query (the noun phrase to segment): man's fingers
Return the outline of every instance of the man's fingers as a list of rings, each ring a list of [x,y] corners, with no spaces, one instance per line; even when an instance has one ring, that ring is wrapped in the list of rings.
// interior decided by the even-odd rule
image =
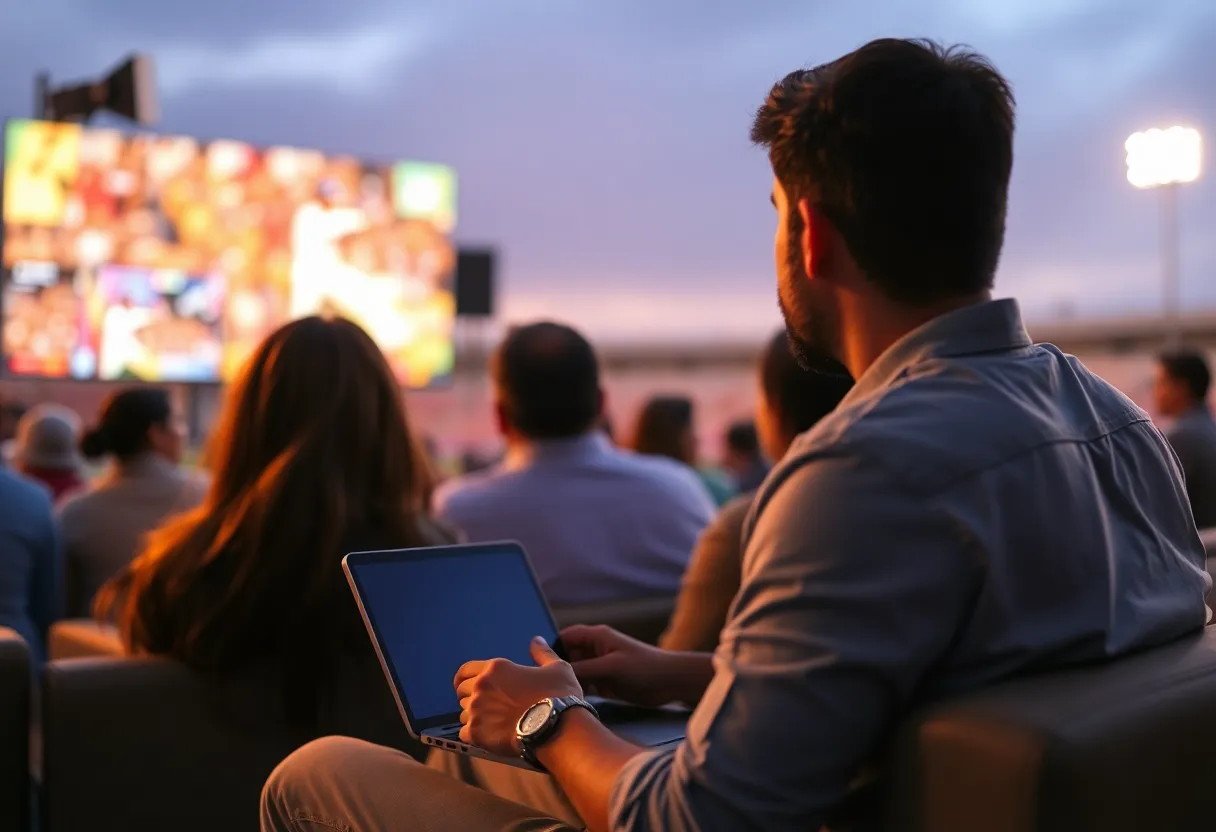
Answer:
[[[530,646],[530,652],[535,664],[539,667],[544,667],[562,661],[551,647],[543,638],[538,636],[533,639]]]
[[[459,720],[462,725],[466,725],[471,717],[468,710],[462,710],[460,714]]]
[[[464,681],[480,674],[487,663],[486,661],[470,661],[461,666],[457,672],[453,683],[455,687],[459,688]]]
[[[619,664],[614,655],[610,655],[572,662],[571,666],[580,682],[585,683],[592,683],[614,679],[619,673]]]
[[[472,732],[470,726],[465,722],[459,733],[459,738],[464,744],[473,745]]]
[[[474,676],[459,683],[456,687],[456,696],[463,701],[472,694],[474,685],[475,685],[478,677]]]

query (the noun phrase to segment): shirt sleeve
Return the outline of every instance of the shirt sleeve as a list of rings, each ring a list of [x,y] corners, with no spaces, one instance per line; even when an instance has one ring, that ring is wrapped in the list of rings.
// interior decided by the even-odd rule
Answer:
[[[615,784],[610,815],[613,830],[685,832],[735,829],[798,830],[817,829],[906,709],[928,668],[949,648],[977,588],[976,571],[968,562],[964,537],[945,511],[928,500],[905,492],[881,466],[852,458],[808,456],[765,487],[745,553],[742,587],[715,658],[715,676],[691,719],[686,741],[676,749],[640,755],[627,765]]]

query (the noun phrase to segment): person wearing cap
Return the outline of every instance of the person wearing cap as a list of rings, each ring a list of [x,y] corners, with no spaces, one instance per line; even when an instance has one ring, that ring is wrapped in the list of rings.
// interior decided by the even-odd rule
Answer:
[[[28,477],[44,484],[49,488],[56,504],[66,495],[83,487],[85,482],[81,475],[82,461],[77,449],[81,430],[81,421],[78,415],[70,409],[57,404],[42,404],[32,408],[18,421],[13,450],[13,466]]]

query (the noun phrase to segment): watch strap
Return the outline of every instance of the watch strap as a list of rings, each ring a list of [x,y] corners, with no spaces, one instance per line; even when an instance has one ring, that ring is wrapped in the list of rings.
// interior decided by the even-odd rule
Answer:
[[[563,697],[552,697],[548,700],[553,704],[553,710],[548,722],[544,727],[529,737],[519,736],[520,752],[523,759],[539,769],[544,770],[543,766],[536,757],[536,751],[546,743],[556,734],[560,724],[562,715],[567,711],[576,708],[582,708],[587,710],[599,721],[599,715],[595,708],[583,697],[575,695]]]

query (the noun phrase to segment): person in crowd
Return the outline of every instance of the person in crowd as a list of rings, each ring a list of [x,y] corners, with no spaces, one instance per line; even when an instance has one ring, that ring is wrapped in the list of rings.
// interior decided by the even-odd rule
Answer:
[[[693,471],[668,459],[637,456],[614,448],[598,426],[603,407],[597,358],[591,344],[575,330],[557,323],[541,322],[513,329],[495,352],[492,364],[498,426],[507,443],[506,459],[492,470],[447,482],[437,494],[438,515],[464,532],[470,542],[512,539],[524,545],[549,602],[556,606],[579,605],[675,594],[697,537],[713,516],[713,505]]]
[[[725,505],[699,538],[686,572],[669,627],[659,642],[667,650],[713,652],[741,582],[744,525],[755,495],[755,490],[739,495]],[[780,461],[798,436],[808,431],[836,408],[854,384],[843,365],[835,372],[807,371],[800,366],[792,354],[784,330],[772,338],[761,355],[758,368],[759,386],[755,427],[747,425],[757,437],[757,444],[769,459]]]
[[[32,407],[18,423],[13,448],[13,466],[29,478],[40,481],[51,490],[53,500],[57,503],[67,495],[86,485],[81,473],[82,461],[78,450],[81,428],[80,417],[70,408],[48,403]]]
[[[748,420],[735,422],[729,426],[725,435],[725,456],[723,462],[723,468],[734,481],[736,490],[740,493],[748,493],[756,490],[767,476],[770,467],[761,447],[755,423]]]
[[[638,454],[666,457],[694,469],[717,506],[721,506],[735,494],[735,488],[729,480],[718,472],[698,467],[698,447],[694,423],[694,406],[692,400],[683,396],[660,396],[649,399],[639,412],[629,447]]]
[[[869,775],[902,717],[915,707],[1023,673],[1123,655],[1202,631],[1209,580],[1178,466],[1147,414],[1072,357],[1027,337],[1016,301],[991,299],[1002,244],[1013,152],[1014,104],[1008,83],[982,56],[921,41],[882,39],[828,64],[795,72],[777,83],[756,116],[751,135],[767,150],[774,174],[778,294],[797,357],[807,368],[841,362],[858,382],[837,409],[795,442],[756,496],[746,534],[744,579],[715,656],[644,646],[606,628],[570,628],[561,634],[573,666],[534,643],[532,667],[475,655],[455,675],[464,741],[496,753],[517,754],[516,721],[538,701],[585,690],[641,703],[695,703],[684,742],[645,751],[611,734],[587,709],[573,707],[528,744],[574,811],[551,821],[504,786],[529,774],[502,765],[504,787],[483,793],[387,750],[333,737],[305,747],[282,763],[263,790],[263,829],[290,830],[301,815],[342,829],[411,830],[432,816],[464,831],[581,826],[628,832],[755,829],[774,831],[880,827],[881,791]]]
[[[18,424],[28,408],[17,400],[2,400],[0,404],[0,464],[5,465],[10,464],[15,442],[15,438]]]
[[[46,659],[47,634],[51,624],[62,616],[62,555],[59,537],[53,515],[51,495],[45,486],[11,470],[0,468],[0,626],[15,630],[28,644],[35,667]]]
[[[128,652],[173,657],[226,689],[260,679],[280,692],[269,695],[286,725],[306,736],[327,728],[356,736],[396,736],[402,746],[408,741],[341,569],[341,558],[350,551],[446,544],[456,538],[430,518],[432,473],[408,421],[398,385],[381,351],[364,331],[348,320],[307,317],[286,324],[260,344],[227,397],[213,440],[213,479],[203,504],[156,529],[138,558],[101,591],[96,605],[99,619],[115,621]]]
[[[110,459],[112,464],[90,489],[70,495],[59,507],[58,518],[64,542],[68,616],[88,617],[94,596],[103,584],[125,567],[140,550],[145,535],[174,513],[190,509],[201,501],[205,488],[200,479],[180,469],[184,432],[167,392],[161,388],[137,387],[117,391],[103,404],[98,423],[82,435],[80,449],[88,460]]]
[[[1194,520],[1198,528],[1205,530],[1216,528],[1216,420],[1208,403],[1211,375],[1207,359],[1198,352],[1182,350],[1165,353],[1159,357],[1154,382],[1154,396],[1156,411],[1162,416],[1173,421],[1165,433],[1181,464]]]

